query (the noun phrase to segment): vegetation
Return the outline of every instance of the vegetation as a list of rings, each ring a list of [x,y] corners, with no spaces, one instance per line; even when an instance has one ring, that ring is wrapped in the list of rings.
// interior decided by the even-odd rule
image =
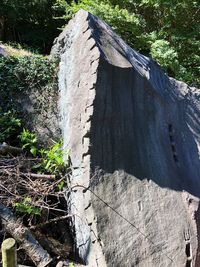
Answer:
[[[28,129],[23,129],[19,136],[18,136],[22,143],[22,148],[26,151],[30,152],[33,156],[37,156],[41,158],[41,161],[37,164],[32,167],[35,170],[39,172],[53,174],[61,176],[65,171],[65,164],[63,160],[63,156],[64,157],[62,148],[63,144],[62,141],[55,142],[54,145],[53,145],[48,148],[42,148],[39,146],[37,137],[35,133],[31,133]]]
[[[63,23],[58,19],[54,21],[54,15],[59,16],[59,14],[62,14],[62,9],[58,8],[54,11],[51,7],[55,4],[56,0],[28,0],[30,1],[22,0],[1,0],[0,19],[0,39],[4,42],[13,41],[27,45],[33,47],[43,53],[49,52],[53,40],[58,33],[58,29]]]
[[[48,252],[58,258],[68,255],[62,240],[63,232],[66,231],[66,221],[67,217],[66,202],[63,190],[68,174],[68,169],[60,157],[56,162],[52,159],[58,159],[58,154],[62,155],[62,147],[56,143],[56,149],[49,148],[45,148],[46,154],[43,158],[39,152],[41,150],[36,143],[36,135],[24,129],[20,136],[24,146],[24,153],[14,157],[12,155],[0,156],[0,169],[1,179],[0,183],[1,199],[1,204],[12,209],[16,217],[27,227],[36,232],[39,236],[35,236],[49,239],[50,244],[54,239],[56,242],[56,246],[48,248]],[[30,260],[25,257],[23,251],[21,251],[22,257],[20,261],[22,263],[30,265],[31,264]],[[31,151],[33,144],[36,148],[37,153],[34,157]],[[45,169],[38,167],[45,164]],[[5,234],[4,232],[0,237],[0,241]],[[62,175],[59,171],[62,165]],[[47,160],[48,162],[48,168],[46,165]],[[49,266],[55,266],[55,263]],[[18,250],[18,255],[21,253]],[[55,150],[55,156],[53,153]],[[36,169],[35,167],[39,163]]]
[[[39,152],[43,160],[42,161],[37,167],[38,168],[39,166],[39,169],[45,171],[56,174],[61,176],[64,173],[65,169],[65,164],[63,160],[64,155],[62,150],[63,142],[61,141],[57,142],[54,145],[47,149],[40,149]],[[63,186],[62,185],[63,183],[62,182],[59,186],[61,190]]]
[[[5,142],[12,144],[16,144],[18,143],[16,138],[22,130],[23,123],[23,119],[21,115],[21,110],[19,110],[19,105],[16,100],[16,96],[25,92],[32,91],[36,92],[42,90],[52,90],[55,81],[56,71],[56,62],[48,60],[48,57],[32,53],[28,54],[25,50],[17,49],[13,49],[10,45],[9,48],[12,52],[12,56],[6,57],[0,57],[0,93],[2,101],[0,111],[0,143]],[[32,148],[32,154],[34,154],[34,145]],[[25,137],[25,132],[23,132],[22,138]]]
[[[11,139],[17,135],[20,131],[21,129],[21,120],[18,118],[17,117],[16,112],[13,110],[9,110],[5,112],[0,107],[0,143],[2,143],[6,141],[7,140]]]
[[[18,110],[17,102],[14,99],[16,94],[17,94],[29,91],[44,90],[47,86],[51,90],[54,85],[55,72],[56,68],[56,62],[48,60],[48,57],[40,55],[21,49],[16,49],[9,45],[9,51],[11,51],[12,55],[8,57],[0,57],[0,93],[2,101],[2,105],[0,109],[0,143],[6,142],[8,144],[14,145],[22,147],[24,154],[27,158],[32,158],[32,164],[23,168],[28,172],[53,175],[60,182],[56,182],[54,187],[51,188],[54,190],[63,190],[64,182],[61,176],[64,177],[66,172],[66,167],[63,160],[62,142],[56,142],[50,147],[40,147],[38,140],[37,135],[27,129],[23,128],[24,124],[23,118],[21,116],[21,110]],[[39,214],[37,205],[37,202],[35,198],[28,195],[28,192],[19,196],[20,202],[17,199],[11,203],[15,208],[16,212],[23,212],[29,214]],[[23,157],[22,161],[26,161]],[[29,191],[25,188],[24,191]]]
[[[26,90],[30,88],[42,87],[53,81],[55,75],[56,63],[51,61],[46,57],[39,55],[34,55],[28,56],[23,56],[15,57],[17,56],[5,57],[0,57],[0,92],[4,94],[8,94],[10,90],[11,91],[19,92],[20,91]]]
[[[56,142],[48,148],[44,148],[39,145],[37,135],[24,128],[17,137],[19,130],[18,126],[21,126],[21,122],[19,119],[15,118],[12,112],[8,111],[7,113],[3,113],[4,116],[1,118],[3,125],[0,127],[4,127],[4,131],[1,132],[1,142],[8,138],[19,139],[18,145],[20,145],[24,151],[26,157],[21,160],[22,162],[31,159],[32,164],[27,166],[24,163],[22,177],[20,177],[21,173],[20,167],[15,175],[19,176],[21,180],[18,184],[23,183],[23,190],[24,194],[17,193],[18,189],[15,188],[16,184],[15,182],[14,185],[15,191],[10,183],[11,191],[15,192],[15,197],[12,202],[12,206],[14,207],[17,214],[37,215],[41,215],[42,210],[37,203],[39,199],[41,202],[41,196],[37,195],[40,190],[34,190],[34,192],[30,193],[30,188],[26,187],[27,181],[23,179],[24,174],[24,170],[26,170],[26,177],[30,172],[34,178],[39,172],[39,178],[43,177],[52,178],[56,181],[51,181],[49,185],[46,183],[44,190],[49,191],[48,186],[50,186],[52,190],[50,190],[56,194],[56,191],[62,191],[65,185],[65,175],[66,175],[68,166],[63,160],[63,156],[62,141]],[[12,162],[12,165],[7,157],[7,162],[12,166],[16,167]],[[12,170],[12,176],[16,171],[17,170]],[[12,156],[10,161],[13,161]],[[31,180],[29,178],[28,184]],[[3,177],[1,183],[2,186]],[[1,175],[3,168],[2,166]],[[6,195],[8,193],[6,190]]]
[[[25,197],[23,201],[21,202],[16,202],[14,205],[16,212],[20,214],[37,215],[41,215],[41,210],[39,208],[32,205],[32,199],[29,197]]]
[[[23,144],[22,149],[26,149],[26,150],[30,151],[30,153],[34,156],[36,156],[37,152],[37,137],[35,133],[31,133],[29,130],[25,129],[23,129],[23,130],[18,137],[19,137],[19,138]]]
[[[65,18],[67,19],[78,10],[82,8],[89,11],[103,19],[113,27],[131,46],[146,55],[152,57],[159,62],[164,69],[169,75],[195,86],[200,86],[200,39],[199,35],[200,29],[200,6],[198,1],[182,0],[183,1],[165,0],[118,0],[80,0],[77,5],[73,0],[70,4],[66,4],[65,1],[59,1],[66,9],[66,14]]]
[[[64,190],[66,190],[66,180],[69,174],[68,164],[63,161],[63,145],[61,140],[51,141],[51,145],[42,145],[38,139],[37,135],[26,128],[21,105],[18,101],[20,95],[38,94],[42,91],[50,95],[55,88],[57,63],[49,60],[48,57],[40,55],[21,49],[16,49],[9,45],[9,57],[0,57],[0,92],[2,103],[0,110],[0,143],[11,148],[15,148],[17,152],[10,151],[0,155],[0,171],[1,179],[0,183],[1,203],[12,210],[16,217],[23,221],[23,224],[28,228],[33,227],[40,236],[44,235],[43,229],[48,230],[48,236],[56,241],[57,246],[50,249],[50,254],[59,258],[68,255],[67,247],[63,249],[62,237],[63,233],[66,229],[67,211]],[[27,265],[31,265],[31,263],[23,254],[21,262]],[[57,229],[58,224],[64,224],[64,226]],[[44,101],[43,98],[37,98],[38,102]],[[0,234],[0,241],[5,237]],[[38,108],[38,104],[33,108]],[[51,266],[56,266],[53,262]]]
[[[53,41],[59,32],[58,28],[62,28],[75,12],[81,8],[89,11],[103,19],[108,23],[134,48],[146,55],[151,56],[158,61],[167,73],[174,77],[185,81],[192,85],[196,86],[200,86],[200,69],[199,65],[200,59],[200,40],[199,36],[200,28],[200,6],[198,1],[182,0],[183,1],[171,0],[82,0],[77,1],[71,0],[43,0],[19,1],[3,0],[0,13],[0,40],[4,41],[16,41],[36,48],[44,53],[49,51]]]
[[[0,35],[1,47],[5,47],[10,57],[0,57],[0,93],[2,100],[0,111],[0,144],[5,143],[17,145],[23,148],[23,155],[15,157],[10,156],[0,157],[1,171],[1,195],[7,206],[12,206],[17,215],[22,215],[30,225],[44,224],[61,216],[60,212],[64,212],[60,203],[64,202],[63,192],[68,168],[63,160],[62,141],[58,141],[49,147],[43,147],[39,144],[37,135],[25,128],[17,106],[13,100],[15,95],[31,89],[43,90],[45,88],[52,88],[56,74],[57,63],[49,60],[48,56],[40,55],[49,53],[54,39],[72,16],[81,8],[87,10],[105,20],[129,45],[142,53],[155,59],[169,75],[195,86],[200,86],[200,5],[198,1],[184,0],[180,1],[176,0],[69,0],[1,0],[0,17]],[[53,209],[53,213],[48,212]],[[75,265],[70,263],[71,267]]]
[[[15,215],[22,220],[24,225],[28,227],[32,227],[38,233],[40,237],[49,229],[48,236],[50,236],[50,243],[54,239],[57,245],[51,248],[50,253],[60,258],[67,254],[68,249],[63,246],[62,236],[66,229],[65,221],[63,227],[58,228],[57,223],[61,223],[68,218],[66,207],[66,201],[64,195],[65,182],[69,174],[68,166],[63,160],[63,155],[62,142],[55,142],[53,146],[43,148],[39,144],[38,139],[36,134],[24,128],[18,136],[19,126],[21,129],[21,120],[16,117],[14,111],[3,112],[1,118],[2,126],[5,130],[0,133],[1,141],[8,140],[12,137],[14,139],[19,139],[18,146],[22,146],[23,150],[19,149],[19,155],[12,156],[12,154],[0,155],[0,172],[1,178],[0,182],[1,200],[1,204],[12,209]],[[23,255],[23,262],[30,264]],[[56,266],[53,262],[51,266]],[[0,241],[2,237],[0,234]],[[70,266],[74,266],[72,263]]]

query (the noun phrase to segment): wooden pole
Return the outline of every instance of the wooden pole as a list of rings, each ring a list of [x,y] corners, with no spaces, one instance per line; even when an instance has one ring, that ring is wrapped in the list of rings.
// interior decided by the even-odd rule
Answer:
[[[2,244],[2,257],[3,267],[16,267],[17,265],[16,247],[16,244],[15,239],[11,238],[7,238],[9,239],[4,240]]]

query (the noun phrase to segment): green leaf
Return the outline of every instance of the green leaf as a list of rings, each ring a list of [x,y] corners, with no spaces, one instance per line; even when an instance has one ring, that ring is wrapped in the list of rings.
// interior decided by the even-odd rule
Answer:
[[[64,188],[65,184],[64,180],[62,180],[58,185],[58,189],[61,190]]]
[[[30,151],[33,156],[36,156],[37,152],[37,148],[35,147],[31,147]]]

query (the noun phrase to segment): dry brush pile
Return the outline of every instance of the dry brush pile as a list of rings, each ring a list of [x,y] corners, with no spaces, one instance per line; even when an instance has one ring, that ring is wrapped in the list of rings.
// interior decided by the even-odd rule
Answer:
[[[68,219],[71,215],[67,214],[67,206],[65,198],[66,191],[65,182],[70,175],[69,168],[62,173],[51,174],[47,172],[42,172],[34,171],[34,166],[40,166],[43,159],[38,157],[34,157],[24,154],[23,150],[10,146],[4,145],[5,155],[0,155],[0,216],[2,224],[2,228],[0,234],[1,241],[6,237],[13,236],[19,244],[18,260],[24,264],[29,264],[33,263],[37,266],[55,266],[57,262],[68,257],[72,256],[72,238],[69,230]],[[13,155],[5,153],[5,146],[16,154],[16,149],[21,155]],[[36,242],[39,246],[34,246]]]

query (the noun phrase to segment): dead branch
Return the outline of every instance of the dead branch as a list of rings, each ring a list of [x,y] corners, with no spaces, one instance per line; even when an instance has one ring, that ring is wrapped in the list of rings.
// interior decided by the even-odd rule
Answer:
[[[0,184],[0,198],[4,198],[1,203],[7,206],[15,204],[16,202],[23,201],[28,195],[32,200],[32,204],[40,207],[41,203],[48,208],[50,204],[45,200],[47,196],[60,196],[60,192],[56,192],[57,186],[63,178],[58,179],[55,175],[44,174],[42,173],[37,174],[32,172],[31,169],[34,164],[34,160],[29,158],[27,158],[22,155],[20,157],[16,157],[0,156],[0,177],[1,175]]]
[[[62,216],[52,219],[49,220],[43,223],[38,224],[30,227],[31,230],[34,229],[42,227],[49,224],[53,222],[57,222],[63,220],[64,220],[73,216],[74,215],[68,215],[70,214],[63,216]]]
[[[1,204],[0,205],[0,216],[2,220],[2,223],[5,229],[21,246],[37,267],[44,267],[48,265],[52,260],[52,259],[48,253],[41,246],[38,242],[33,236],[31,232],[19,221],[7,207]]]
[[[27,177],[35,178],[42,179],[47,179],[47,180],[51,179],[55,179],[57,177],[54,175],[41,174],[29,173],[22,173],[21,171],[20,175]]]
[[[10,155],[8,154],[12,155],[16,155],[21,154],[23,150],[20,148],[12,146],[7,145],[9,144],[4,143],[2,144],[0,144],[0,155]]]

